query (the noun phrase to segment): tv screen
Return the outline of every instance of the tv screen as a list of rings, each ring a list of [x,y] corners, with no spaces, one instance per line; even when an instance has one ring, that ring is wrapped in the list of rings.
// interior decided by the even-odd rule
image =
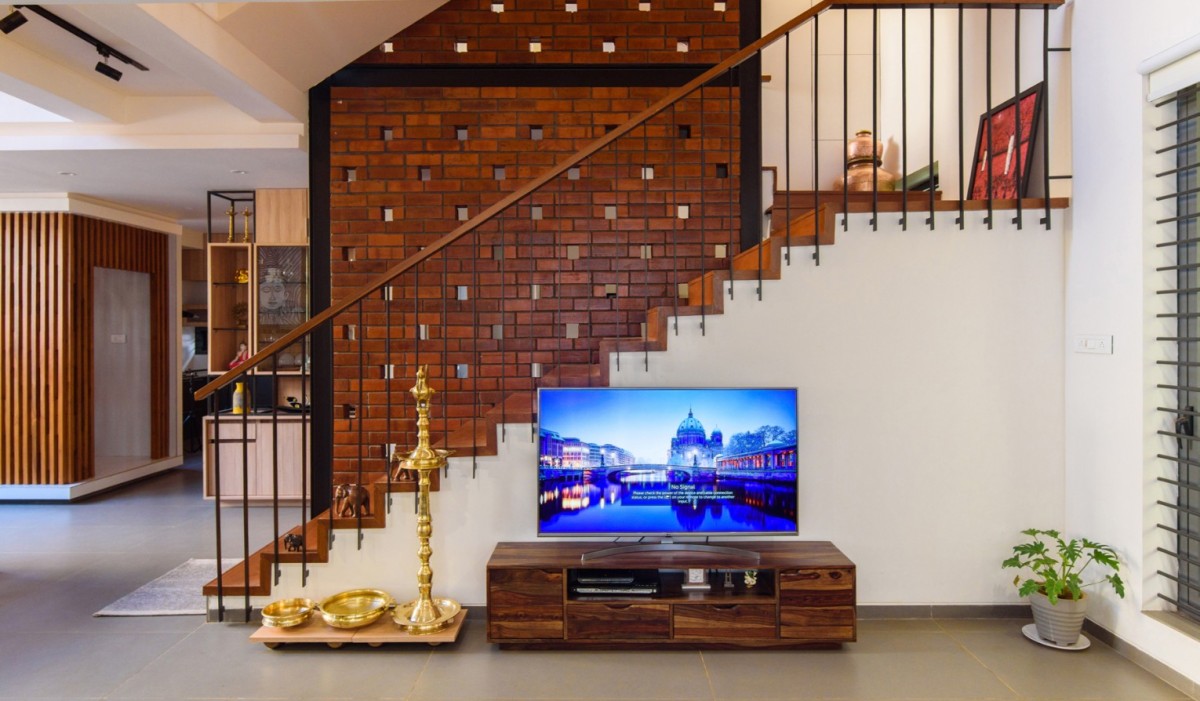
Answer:
[[[797,533],[797,393],[795,389],[733,388],[688,389],[646,388],[542,388],[538,394],[539,445],[538,458],[538,533],[543,536],[634,535],[784,534]]]

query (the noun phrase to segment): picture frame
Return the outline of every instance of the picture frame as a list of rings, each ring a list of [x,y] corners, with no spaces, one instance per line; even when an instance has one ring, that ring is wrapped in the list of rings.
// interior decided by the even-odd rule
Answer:
[[[1041,82],[983,114],[980,118],[967,198],[973,200],[1010,200],[1028,196],[1034,162],[1038,157],[1037,146],[1041,132],[1045,83]],[[989,121],[991,125],[991,143],[987,144]],[[991,165],[990,179],[988,169],[989,161]]]

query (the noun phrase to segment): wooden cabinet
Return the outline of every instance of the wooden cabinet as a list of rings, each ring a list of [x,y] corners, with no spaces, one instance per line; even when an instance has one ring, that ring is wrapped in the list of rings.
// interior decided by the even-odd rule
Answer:
[[[498,543],[488,564],[488,640],[505,648],[542,647],[802,647],[835,645],[856,640],[856,572],[854,564],[829,542],[770,541],[764,542],[723,543],[757,556],[757,564],[740,555],[678,551],[624,553],[584,562],[583,556],[604,544],[569,542]],[[656,593],[637,595],[610,593],[584,583],[607,579],[629,578]],[[688,569],[703,569],[709,572],[710,589],[699,591],[683,589],[683,572]]]
[[[245,468],[246,493],[251,501],[272,500],[277,464],[279,499],[291,501],[300,501],[302,486],[302,419],[298,416],[279,416],[276,424],[269,415],[250,415],[243,421],[241,416],[222,414],[217,435],[217,422],[210,416],[204,419],[205,450],[203,458],[204,494],[206,498],[215,498],[217,487],[216,473],[219,464],[221,499],[241,499],[243,495],[243,464]]]

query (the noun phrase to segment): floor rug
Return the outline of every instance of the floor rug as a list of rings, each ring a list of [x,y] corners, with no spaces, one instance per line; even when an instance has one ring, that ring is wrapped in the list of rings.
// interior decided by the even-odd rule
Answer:
[[[202,593],[202,587],[216,577],[216,559],[190,559],[167,573],[133,591],[97,612],[92,616],[156,616],[179,615],[205,615],[206,600]],[[238,560],[224,560],[226,569],[236,564]]]

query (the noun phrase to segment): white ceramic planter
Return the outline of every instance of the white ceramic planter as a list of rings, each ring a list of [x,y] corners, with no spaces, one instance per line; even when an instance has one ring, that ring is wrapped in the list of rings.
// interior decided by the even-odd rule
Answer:
[[[1077,600],[1059,598],[1056,605],[1051,605],[1047,597],[1043,594],[1035,592],[1028,597],[1031,604],[1033,616],[1039,637],[1061,646],[1072,646],[1078,641],[1085,617],[1087,602],[1086,595]]]

